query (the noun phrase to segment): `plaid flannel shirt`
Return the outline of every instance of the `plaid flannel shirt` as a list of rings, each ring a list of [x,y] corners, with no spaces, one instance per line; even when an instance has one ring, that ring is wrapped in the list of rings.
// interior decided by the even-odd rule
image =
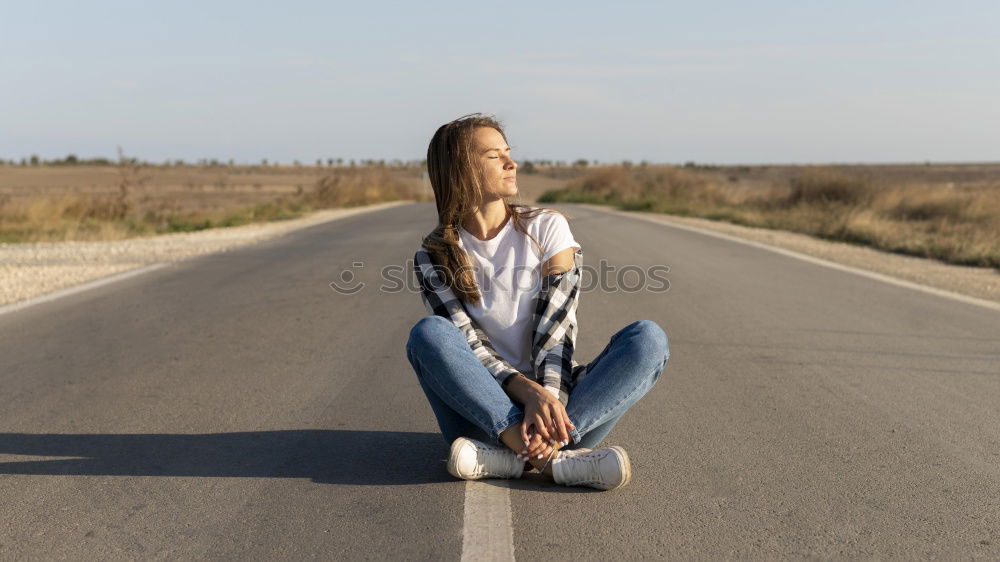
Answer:
[[[573,358],[576,335],[576,313],[581,282],[582,248],[574,252],[574,266],[570,270],[545,276],[532,302],[533,324],[531,359],[534,373],[520,373],[536,381],[566,406],[570,390],[586,370],[586,365],[580,365]],[[501,386],[519,372],[496,352],[487,335],[468,313],[463,303],[444,282],[426,249],[422,247],[416,251],[414,259],[416,277],[421,289],[421,298],[429,313],[447,318],[462,331],[475,355]]]

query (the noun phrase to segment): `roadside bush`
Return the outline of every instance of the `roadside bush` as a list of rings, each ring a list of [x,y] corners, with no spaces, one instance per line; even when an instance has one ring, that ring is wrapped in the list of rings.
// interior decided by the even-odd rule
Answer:
[[[381,168],[346,169],[320,178],[312,191],[302,195],[303,201],[317,208],[347,207],[364,205],[378,202],[405,199],[418,199],[418,194],[414,185],[406,183]]]
[[[867,180],[834,170],[819,168],[810,168],[803,173],[790,179],[790,191],[784,203],[788,206],[800,204],[821,205],[836,203],[847,205],[863,204],[871,199],[873,189]]]

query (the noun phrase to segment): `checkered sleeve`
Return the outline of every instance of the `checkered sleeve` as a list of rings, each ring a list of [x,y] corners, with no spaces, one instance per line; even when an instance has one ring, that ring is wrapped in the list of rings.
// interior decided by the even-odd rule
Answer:
[[[566,272],[548,275],[543,280],[539,291],[534,298],[533,321],[535,325],[531,355],[535,373],[535,380],[565,405],[572,385],[577,366],[573,359],[577,329],[576,313],[581,285],[582,248],[574,252],[574,267]]]
[[[502,386],[510,377],[519,373],[509,362],[499,356],[486,334],[468,314],[462,302],[447,285],[426,249],[420,247],[414,257],[414,271],[421,290],[421,298],[429,313],[447,318],[463,332],[470,347],[481,363]]]

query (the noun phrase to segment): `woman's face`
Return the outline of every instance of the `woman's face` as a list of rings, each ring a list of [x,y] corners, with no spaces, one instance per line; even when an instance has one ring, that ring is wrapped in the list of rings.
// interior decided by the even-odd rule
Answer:
[[[517,164],[511,157],[509,147],[500,132],[490,127],[478,127],[473,134],[473,140],[483,179],[484,195],[498,198],[517,195],[516,174]]]

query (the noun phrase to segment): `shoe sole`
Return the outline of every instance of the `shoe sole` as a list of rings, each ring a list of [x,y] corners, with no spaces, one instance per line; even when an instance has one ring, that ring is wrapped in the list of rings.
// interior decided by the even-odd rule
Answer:
[[[609,448],[617,451],[620,455],[620,463],[619,465],[623,473],[623,479],[618,485],[608,489],[609,490],[613,490],[625,486],[630,482],[632,474],[631,473],[631,466],[630,459],[626,451],[621,446],[613,446]]]
[[[469,480],[460,476],[457,472],[456,461],[457,453],[457,449],[462,447],[466,443],[471,441],[467,438],[463,437],[459,437],[454,440],[450,448],[447,469],[450,474],[455,477],[462,480]]]

